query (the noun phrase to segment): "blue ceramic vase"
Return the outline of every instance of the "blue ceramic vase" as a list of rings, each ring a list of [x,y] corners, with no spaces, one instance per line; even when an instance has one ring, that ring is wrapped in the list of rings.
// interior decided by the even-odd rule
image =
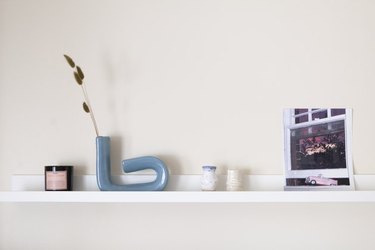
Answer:
[[[165,164],[161,160],[156,157],[150,156],[146,156],[124,160],[122,162],[122,167],[124,172],[127,173],[148,169],[153,169],[156,173],[156,179],[151,182],[131,184],[116,184],[112,182],[111,177],[110,148],[110,137],[104,136],[98,136],[96,139],[96,174],[97,182],[98,186],[101,191],[159,191],[164,190],[167,184],[168,180],[168,170]]]

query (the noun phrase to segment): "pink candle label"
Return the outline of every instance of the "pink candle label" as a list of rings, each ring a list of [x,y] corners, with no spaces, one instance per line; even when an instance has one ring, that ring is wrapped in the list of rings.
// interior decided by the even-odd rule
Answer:
[[[67,188],[67,171],[47,171],[46,174],[46,186],[47,190],[66,190]]]

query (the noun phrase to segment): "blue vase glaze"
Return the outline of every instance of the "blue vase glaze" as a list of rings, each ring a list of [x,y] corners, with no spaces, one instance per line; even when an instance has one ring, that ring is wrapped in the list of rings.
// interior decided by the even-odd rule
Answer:
[[[148,169],[153,169],[156,173],[156,179],[151,182],[131,184],[116,184],[112,183],[111,178],[110,149],[110,137],[102,136],[98,136],[96,139],[96,174],[97,182],[98,186],[101,191],[159,191],[164,190],[167,184],[168,180],[168,170],[165,164],[161,160],[156,157],[150,156],[146,156],[124,160],[122,162],[122,167],[124,172],[128,173]]]

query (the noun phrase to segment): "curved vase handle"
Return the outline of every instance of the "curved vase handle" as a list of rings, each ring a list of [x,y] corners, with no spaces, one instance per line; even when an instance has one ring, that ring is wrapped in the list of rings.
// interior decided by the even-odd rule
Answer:
[[[116,184],[112,183],[111,178],[110,149],[110,137],[98,136],[96,139],[96,172],[97,182],[98,186],[101,191],[159,191],[163,190],[166,186],[168,181],[168,170],[165,164],[159,158],[151,156],[147,156],[124,160],[122,162],[122,167],[125,173],[135,172],[140,170],[151,169],[156,172],[156,179],[151,182],[131,184]]]

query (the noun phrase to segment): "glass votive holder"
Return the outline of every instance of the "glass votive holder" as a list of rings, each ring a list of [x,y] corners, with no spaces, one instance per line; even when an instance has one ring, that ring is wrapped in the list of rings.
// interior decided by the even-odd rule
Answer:
[[[45,191],[72,191],[73,187],[73,166],[64,166],[58,165],[56,166],[45,166]]]
[[[204,166],[202,167],[203,173],[201,179],[201,190],[204,191],[215,191],[218,179],[215,172],[216,170],[216,166]]]

